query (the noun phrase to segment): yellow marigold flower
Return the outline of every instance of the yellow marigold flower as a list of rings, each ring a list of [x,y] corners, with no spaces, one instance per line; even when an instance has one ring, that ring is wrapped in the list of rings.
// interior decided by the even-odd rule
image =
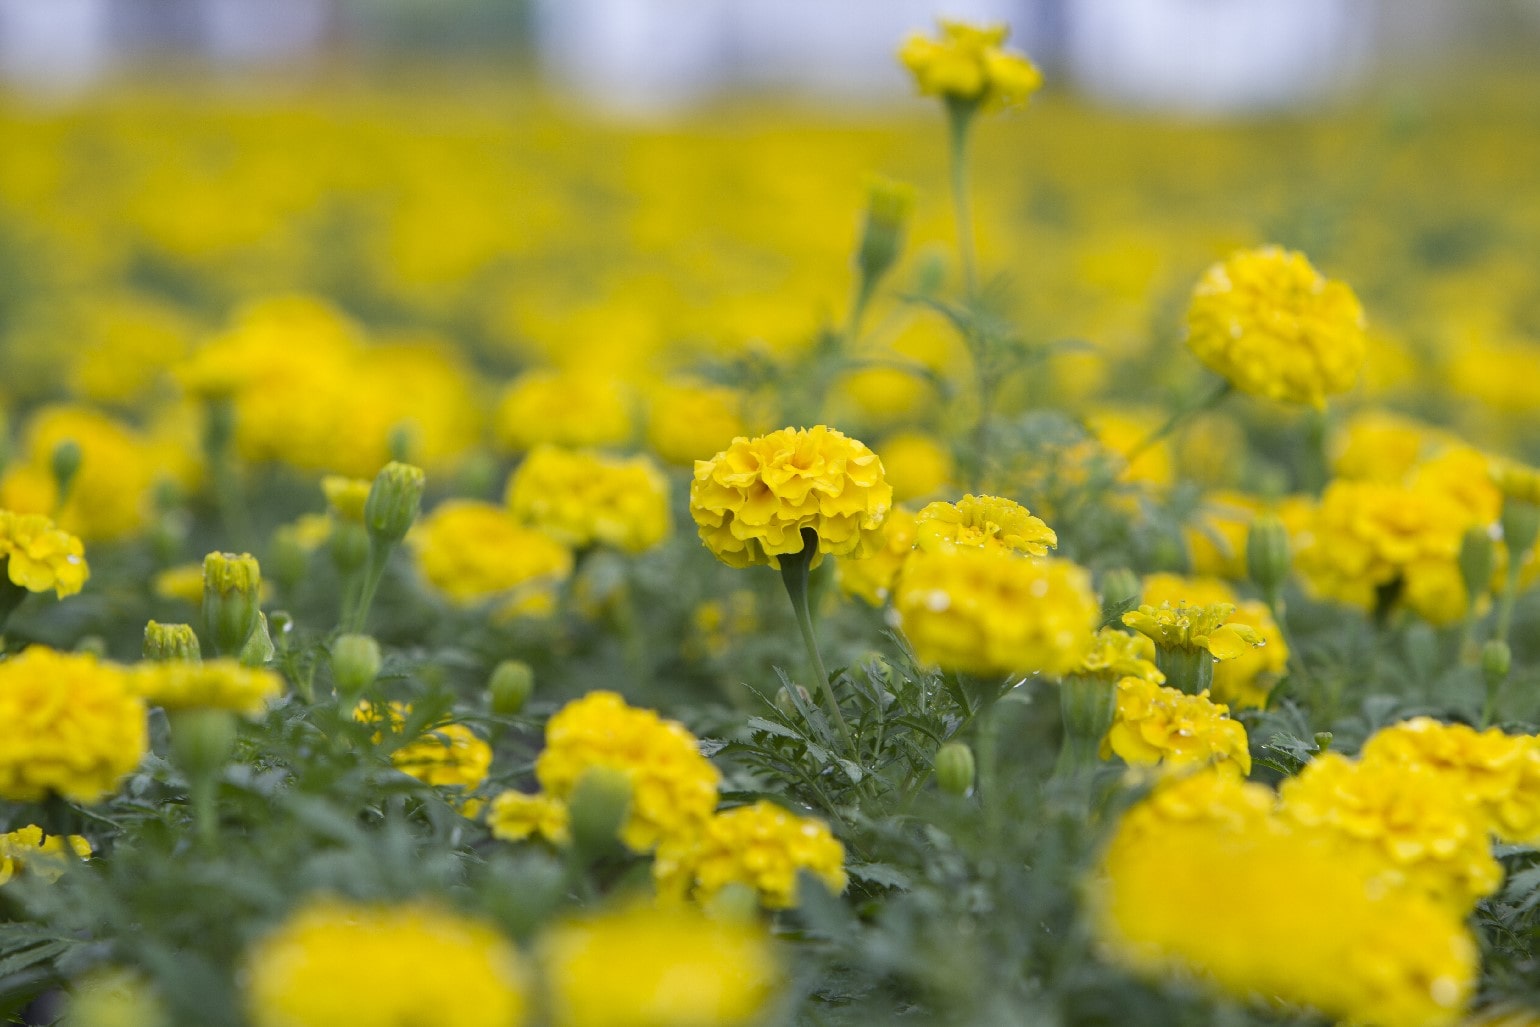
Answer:
[[[704,454],[721,451],[735,438],[745,434],[747,426],[744,414],[746,399],[740,391],[726,387],[687,381],[659,384],[649,391],[646,437],[649,448],[666,463],[689,467]]]
[[[1056,533],[1022,505],[1008,499],[990,496],[974,496],[969,494],[957,503],[933,502],[919,511],[915,524],[915,543],[920,549],[931,550],[965,547],[980,548],[997,547],[1034,556],[1046,556],[1048,549],[1058,546]]]
[[[573,559],[570,550],[542,532],[519,525],[505,509],[491,504],[465,500],[450,500],[439,505],[416,525],[408,537],[419,569],[428,582],[458,604],[472,604],[504,596],[511,597],[511,612],[544,616],[554,610],[556,589],[572,572]]]
[[[576,549],[599,543],[637,554],[661,542],[669,533],[671,522],[667,478],[646,456],[619,458],[543,445],[531,451],[511,476],[507,488],[506,503],[517,519]]]
[[[889,599],[898,575],[915,544],[916,516],[902,507],[893,507],[880,530],[881,545],[865,557],[848,557],[837,562],[836,575],[839,586],[844,593],[858,597],[872,606],[881,606]]]
[[[719,659],[726,655],[737,641],[751,636],[759,629],[761,622],[758,612],[758,599],[752,591],[736,590],[723,599],[708,599],[697,606],[692,615],[692,624],[695,636],[689,643],[694,654]]]
[[[268,703],[284,692],[284,681],[276,672],[260,668],[247,668],[234,659],[216,659],[202,662],[179,660],[138,664],[130,670],[128,680],[130,690],[152,704],[168,710],[201,709],[224,709],[250,717],[260,716]]]
[[[1071,673],[1081,676],[1094,677],[1113,683],[1126,677],[1136,677],[1158,685],[1163,684],[1166,679],[1155,663],[1155,647],[1150,638],[1142,634],[1133,634],[1110,627],[1103,627],[1094,634],[1092,646]]]
[[[1362,761],[1409,767],[1428,767],[1452,782],[1461,801],[1481,811],[1490,830],[1503,842],[1518,844],[1540,843],[1540,740],[1533,736],[1511,736],[1495,728],[1479,731],[1465,724],[1445,724],[1428,717],[1418,717],[1380,729],[1365,743],[1361,755]]]
[[[1411,418],[1381,410],[1371,409],[1355,413],[1333,437],[1332,471],[1336,476],[1355,480],[1376,481],[1391,484],[1402,482],[1430,451],[1448,442],[1447,434]]]
[[[525,451],[543,443],[576,448],[587,448],[621,445],[629,441],[633,432],[631,396],[619,381],[586,372],[537,370],[523,373],[504,390],[495,415],[495,435],[500,445],[511,451]]]
[[[86,654],[66,654],[35,645],[0,663],[0,798],[23,802],[40,801],[51,793],[80,803],[94,803],[115,789],[119,780],[135,768],[148,747],[147,715],[143,700],[129,692],[124,671]]]
[[[697,461],[690,490],[690,509],[705,545],[722,561],[738,568],[760,563],[779,568],[781,556],[803,552],[803,530],[812,529],[818,538],[812,566],[826,555],[868,555],[876,544],[878,531],[891,505],[892,492],[878,457],[862,443],[824,425],[808,429],[787,428],[753,439],[739,438],[712,459]]]
[[[1086,424],[1105,458],[1115,470],[1118,482],[1160,488],[1170,486],[1175,478],[1174,463],[1170,445],[1164,439],[1146,446],[1147,441],[1160,425],[1160,417],[1152,410],[1104,410],[1086,419]]]
[[[7,576],[11,582],[33,593],[53,589],[59,598],[78,593],[90,575],[81,540],[60,529],[47,516],[18,514],[0,508],[0,560],[5,563]]]
[[[430,728],[420,737],[394,750],[391,754],[392,764],[399,770],[429,785],[474,790],[485,780],[492,761],[492,748],[467,727],[457,723],[446,723]],[[366,699],[354,709],[354,719],[362,723],[389,726],[393,732],[400,732],[412,710],[409,704],[391,703],[383,712]],[[377,732],[373,739],[378,745],[384,736]]]
[[[509,789],[501,793],[491,801],[486,818],[488,826],[493,836],[507,841],[521,841],[536,835],[553,845],[564,846],[570,842],[570,824],[568,807],[565,803],[542,794],[533,795]]]
[[[1118,682],[1116,713],[1111,727],[1101,746],[1103,759],[1115,754],[1134,767],[1162,764],[1179,767],[1213,765],[1237,768],[1241,776],[1249,774],[1251,762],[1246,731],[1240,723],[1228,718],[1228,707],[1211,701],[1207,692],[1194,696],[1138,677],[1127,677]]]
[[[1254,518],[1264,510],[1264,504],[1255,497],[1239,492],[1221,490],[1206,494],[1202,504],[1195,513],[1193,521],[1184,526],[1183,533],[1194,574],[1242,581],[1247,578],[1246,545],[1249,528]]]
[[[629,707],[617,693],[598,690],[568,704],[551,718],[546,727],[546,746],[536,761],[535,773],[547,797],[566,803],[583,772],[595,766],[621,771],[630,779],[632,800],[620,839],[635,852],[647,852],[663,841],[697,836],[715,809],[720,774],[700,752],[696,738],[680,724],[662,719],[655,711]]]
[[[170,1027],[172,1022],[158,993],[135,971],[109,966],[94,969],[82,978],[71,982],[67,1012],[62,1022],[70,1027]]]
[[[312,898],[247,953],[246,1007],[255,1027],[333,1027],[343,1023],[363,1027],[401,1027],[412,1024],[444,1023],[465,1027],[517,1027],[527,1017],[527,972],[515,946],[487,925],[422,901],[396,906],[354,903],[334,898]]]
[[[811,871],[836,895],[847,887],[843,845],[833,837],[823,820],[798,816],[771,802],[763,801],[716,814],[707,823],[702,835],[682,858],[689,878],[693,878],[696,898],[706,903],[728,885],[739,884],[753,888],[766,908],[792,908],[798,904],[797,878],[800,871]]]
[[[202,562],[177,565],[158,572],[152,581],[152,590],[159,598],[180,600],[194,606],[201,605],[203,594],[203,569]]]
[[[766,930],[758,922],[709,918],[686,904],[658,907],[635,905],[555,925],[540,941],[538,959],[548,986],[553,1027],[731,1027],[756,1022],[782,981],[779,960]]]
[[[343,521],[362,525],[364,521],[364,508],[373,483],[372,479],[354,478],[338,475],[329,475],[322,478],[321,485],[329,510],[334,516]]]
[[[1151,574],[1144,579],[1143,602],[1150,604],[1178,604],[1183,601],[1204,604],[1229,603],[1235,606],[1232,622],[1249,626],[1256,631],[1262,643],[1245,647],[1234,658],[1221,660],[1213,668],[1212,692],[1216,700],[1234,707],[1253,708],[1265,706],[1268,694],[1287,669],[1289,649],[1282,632],[1264,602],[1240,599],[1229,585],[1215,578],[1186,577],[1170,574]]]
[[[895,503],[926,499],[949,489],[955,477],[955,467],[951,451],[934,436],[923,432],[897,432],[886,437],[880,446],[887,479],[892,487]]]
[[[1209,772],[1164,782],[1123,816],[1086,891],[1093,926],[1107,955],[1148,977],[1195,976],[1210,988],[1242,1000],[1262,996],[1313,1008],[1334,1020],[1412,1027],[1453,1024],[1471,995],[1479,967],[1477,948],[1460,913],[1413,890],[1375,885],[1358,862],[1345,860],[1333,840],[1272,812],[1272,790]],[[1244,917],[1232,904],[1215,900],[1214,867],[1224,867],[1226,889],[1247,897]]]
[[[1088,652],[1101,615],[1087,571],[1065,560],[1021,558],[1001,549],[957,549],[933,552],[915,550],[900,575],[894,600],[900,626],[921,661],[947,669],[983,675],[1040,673],[1055,677],[1072,672]]]
[[[1224,602],[1208,604],[1192,605],[1182,602],[1175,607],[1164,601],[1159,608],[1147,603],[1122,615],[1124,624],[1151,638],[1159,648],[1192,652],[1206,651],[1217,660],[1236,659],[1250,647],[1262,644],[1261,636],[1250,625],[1229,622],[1236,609],[1233,604]]]
[[[1197,285],[1186,319],[1188,346],[1199,360],[1243,391],[1283,402],[1323,407],[1326,396],[1347,391],[1355,383],[1366,353],[1364,314],[1357,298],[1349,286],[1323,277],[1301,253],[1270,246],[1237,253],[1210,268]]]
[[[89,858],[93,852],[89,842],[82,836],[44,835],[42,829],[34,824],[0,835],[0,885],[7,884],[19,871],[51,882],[57,880],[68,865],[70,855],[82,860]]]
[[[942,19],[939,23],[940,39],[931,39],[917,33],[910,36],[899,51],[899,59],[912,74],[921,93],[977,104],[989,108],[1024,103],[1042,84],[1041,72],[1025,57],[1002,49],[1010,29],[1003,25],[979,26]]]
[[[1459,793],[1453,780],[1426,766],[1397,764],[1386,761],[1354,761],[1333,752],[1316,756],[1297,776],[1284,781],[1280,788],[1283,812],[1308,827],[1333,831],[1347,852],[1365,854],[1381,864],[1396,883],[1420,889],[1434,899],[1453,904],[1467,914],[1479,899],[1495,891],[1502,882],[1503,870],[1491,854],[1485,818]]]

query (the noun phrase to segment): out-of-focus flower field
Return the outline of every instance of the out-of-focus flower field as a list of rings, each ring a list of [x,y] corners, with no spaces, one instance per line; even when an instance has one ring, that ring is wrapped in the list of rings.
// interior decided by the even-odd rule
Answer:
[[[1540,132],[1540,81],[1488,69],[1454,92],[1401,86],[1314,114],[1204,123],[1119,116],[1056,93],[988,36],[955,35],[901,50],[924,94],[899,110],[830,112],[743,98],[655,124],[612,122],[505,79],[433,73],[268,91],[127,86],[67,104],[0,98],[0,837],[0,1010],[31,1023],[256,1025],[1167,1024],[1530,1024],[1540,1022],[1540,561]]]

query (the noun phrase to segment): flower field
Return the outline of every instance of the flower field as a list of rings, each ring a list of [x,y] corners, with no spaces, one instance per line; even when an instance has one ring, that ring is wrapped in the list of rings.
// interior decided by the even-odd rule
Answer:
[[[1533,71],[1485,68],[1456,95],[1404,85],[1312,116],[1201,124],[1117,115],[1064,96],[996,30],[946,24],[894,46],[918,93],[904,109],[833,115],[746,97],[658,124],[613,123],[497,75],[421,67],[390,81],[337,79],[260,92],[131,84],[65,105],[0,95],[0,1013],[22,1023],[96,1025],[703,1027],[710,1025],[1523,1025],[1540,1023],[1540,189],[1540,92]]]

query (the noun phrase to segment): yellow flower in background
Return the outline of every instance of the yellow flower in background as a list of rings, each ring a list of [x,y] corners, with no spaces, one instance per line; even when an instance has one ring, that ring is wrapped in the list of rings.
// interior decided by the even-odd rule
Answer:
[[[915,543],[918,548],[929,551],[950,549],[955,547],[986,548],[994,547],[1037,557],[1046,556],[1048,549],[1057,547],[1057,534],[1045,523],[1016,501],[992,496],[974,496],[969,494],[956,503],[934,502],[921,509],[915,518]]]
[[[326,475],[321,480],[321,486],[329,511],[340,521],[362,525],[364,521],[364,508],[373,483],[373,479],[354,478],[338,475]]]
[[[228,710],[250,717],[259,716],[271,701],[283,694],[285,686],[281,675],[267,669],[246,667],[233,659],[217,659],[200,662],[177,660],[139,664],[130,669],[128,681],[130,691],[142,697],[149,703],[167,710],[212,709]]]
[[[395,768],[429,785],[473,790],[485,782],[492,760],[492,748],[465,725],[454,723],[444,723],[429,728],[419,737],[393,750],[390,758]],[[366,700],[354,708],[354,720],[400,733],[411,710],[410,704],[394,702],[383,709]],[[374,741],[378,745],[383,739],[383,732],[375,732]]]
[[[716,807],[720,774],[700,752],[696,738],[678,722],[665,720],[652,710],[632,708],[616,693],[598,690],[567,704],[551,718],[546,727],[546,746],[535,763],[536,776],[546,796],[565,803],[585,771],[597,767],[619,770],[631,781],[632,789],[627,819],[621,830],[621,840],[635,852],[648,852],[661,842],[684,840],[698,835]]]
[[[61,1023],[74,1027],[171,1027],[172,1022],[159,993],[138,972],[108,965],[95,968],[82,977],[70,982],[67,1010]]]
[[[6,575],[12,583],[32,592],[53,590],[60,599],[78,593],[90,575],[81,540],[60,529],[47,516],[18,514],[0,508],[0,560],[5,563]]]
[[[1093,639],[1092,646],[1071,673],[1079,676],[1101,678],[1110,684],[1127,677],[1136,677],[1157,685],[1163,684],[1166,679],[1155,663],[1155,645],[1146,635],[1126,632],[1109,626],[1098,630]]]
[[[577,550],[592,544],[608,545],[629,553],[639,553],[658,544],[670,533],[671,521],[667,479],[647,456],[623,458],[541,444],[526,456],[508,481],[506,503],[516,519]]]
[[[783,981],[780,961],[766,929],[756,921],[713,919],[686,905],[652,906],[637,904],[556,924],[538,942],[538,960],[549,991],[551,1019],[554,1027],[731,1027],[757,1022]]]
[[[1213,668],[1212,691],[1215,700],[1234,707],[1253,708],[1265,706],[1268,694],[1287,669],[1289,649],[1282,632],[1264,602],[1241,599],[1229,585],[1215,578],[1185,577],[1172,574],[1153,574],[1145,577],[1142,601],[1151,605],[1165,604],[1178,605],[1184,601],[1199,604],[1232,604],[1235,608],[1230,621],[1252,627],[1260,638],[1260,644],[1246,646],[1233,658],[1220,660]]]
[[[1210,700],[1207,692],[1194,696],[1140,677],[1125,677],[1117,683],[1115,720],[1101,746],[1103,759],[1115,754],[1133,766],[1153,766],[1160,764],[1176,767],[1210,766],[1236,769],[1242,777],[1250,773],[1251,761],[1245,727],[1228,717],[1228,707]]]
[[[741,391],[723,386],[685,380],[675,380],[653,386],[647,392],[646,441],[652,452],[667,463],[689,467],[705,454],[721,451],[747,430],[746,413],[747,399]]]
[[[1366,353],[1364,314],[1357,298],[1347,285],[1324,278],[1302,254],[1272,246],[1238,252],[1206,271],[1195,290],[1186,318],[1188,347],[1200,361],[1244,392],[1283,402],[1322,407],[1327,396],[1348,391],[1356,381]]]
[[[498,403],[494,419],[494,434],[499,444],[509,451],[522,452],[544,443],[573,448],[594,448],[625,445],[633,436],[632,395],[619,381],[586,371],[561,371],[537,370],[524,373],[507,386]]]
[[[0,835],[0,887],[20,873],[41,878],[50,882],[58,880],[71,861],[70,856],[83,860],[91,857],[92,849],[87,839],[78,835],[63,836],[54,834],[45,837],[41,828],[34,824]]]
[[[1204,651],[1221,661],[1240,657],[1248,648],[1261,644],[1261,636],[1249,625],[1230,621],[1236,609],[1232,603],[1190,604],[1181,601],[1174,607],[1167,601],[1158,607],[1144,603],[1137,609],[1124,614],[1122,620],[1124,624],[1151,638],[1158,648],[1191,652]]]
[[[564,846],[570,841],[570,815],[565,803],[542,794],[529,794],[509,789],[497,795],[489,804],[486,821],[493,836],[508,841],[522,841],[536,835],[553,845]]]
[[[900,627],[921,662],[950,670],[985,675],[1041,673],[1056,677],[1074,671],[1090,648],[1101,614],[1087,571],[1075,564],[1057,559],[1026,559],[999,548],[927,552],[915,549],[900,574],[894,599]]]
[[[913,74],[920,93],[977,104],[989,108],[1023,103],[1042,85],[1042,77],[1037,68],[1025,56],[1002,49],[1010,30],[1004,25],[979,26],[943,19],[939,21],[940,39],[931,39],[916,33],[907,38],[899,53],[900,62]]]
[[[815,874],[834,895],[843,892],[847,883],[844,848],[820,819],[798,816],[771,801],[762,801],[716,814],[706,823],[702,836],[681,854],[686,888],[693,879],[695,897],[704,904],[729,885],[740,884],[755,890],[765,908],[793,908],[798,904],[797,877],[804,870]],[[667,851],[659,853],[659,866],[667,864]]]
[[[901,507],[893,507],[880,530],[881,545],[865,557],[844,557],[836,562],[836,578],[841,590],[847,594],[856,596],[872,606],[882,606],[890,597],[898,575],[914,547],[916,531],[916,515]]]
[[[420,520],[407,537],[420,573],[434,587],[458,604],[467,605],[503,597],[506,613],[545,617],[554,611],[556,590],[572,574],[573,558],[569,549],[544,533],[521,525],[502,507],[472,500],[451,500],[440,504]]]
[[[779,568],[779,556],[803,552],[805,529],[817,534],[813,567],[826,555],[868,555],[878,543],[878,531],[891,506],[892,490],[885,480],[882,463],[868,447],[822,424],[811,429],[786,428],[754,439],[739,438],[710,460],[697,460],[690,490],[690,509],[704,544],[723,562],[738,568],[763,563]]]
[[[1361,863],[1344,859],[1332,838],[1299,825],[1274,812],[1272,790],[1224,775],[1206,772],[1164,781],[1122,817],[1086,889],[1093,928],[1105,955],[1154,980],[1195,978],[1207,988],[1244,1001],[1259,997],[1314,1008],[1333,1020],[1411,1027],[1454,1024],[1472,994],[1479,967],[1477,947],[1460,913],[1411,889],[1377,886]],[[1247,896],[1244,911],[1215,892],[1215,868],[1223,867],[1224,893]]]
[[[1194,520],[1185,525],[1183,532],[1194,573],[1204,576],[1243,580],[1249,576],[1246,561],[1246,542],[1252,520],[1265,509],[1265,504],[1255,496],[1235,491],[1219,490],[1207,494],[1194,516]]]
[[[487,925],[426,902],[391,905],[357,903],[335,898],[312,898],[252,947],[246,958],[246,1007],[255,1027],[334,1027],[340,1023],[363,1027],[402,1027],[413,1024],[443,1023],[466,1027],[516,1027],[527,1018],[527,970],[515,946]]]
[[[1311,828],[1334,832],[1347,857],[1371,859],[1399,885],[1421,890],[1435,901],[1451,903],[1462,915],[1469,914],[1478,900],[1500,887],[1504,873],[1490,851],[1486,820],[1458,788],[1456,779],[1427,766],[1376,760],[1352,760],[1330,751],[1316,756],[1297,776],[1285,780],[1280,787],[1282,813]]]
[[[53,794],[79,803],[95,803],[116,789],[119,780],[134,769],[148,748],[148,726],[144,701],[129,691],[123,670],[89,655],[60,653],[39,645],[0,662],[0,798],[21,802],[37,802]]]
[[[1540,471],[1517,461],[1504,459],[1493,461],[1489,469],[1492,481],[1504,499],[1510,499],[1540,505]]]
[[[1417,465],[1432,451],[1452,441],[1448,434],[1409,417],[1377,409],[1369,409],[1353,414],[1332,438],[1332,470],[1336,476],[1355,480],[1376,481],[1393,484],[1403,482]]]
[[[880,447],[887,479],[892,487],[894,502],[928,499],[950,488],[955,477],[955,467],[951,451],[933,435],[915,430],[887,435]]]

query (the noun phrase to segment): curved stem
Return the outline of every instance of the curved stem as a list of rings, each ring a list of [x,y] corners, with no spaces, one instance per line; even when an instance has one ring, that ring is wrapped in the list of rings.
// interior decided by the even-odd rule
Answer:
[[[1233,390],[1233,385],[1226,379],[1213,392],[1196,404],[1178,410],[1164,423],[1130,450],[1122,456],[1130,467],[1138,456],[1173,433],[1175,429],[1187,420],[1216,406]]]
[[[959,256],[963,271],[966,296],[971,301],[977,294],[977,275],[970,203],[967,186],[967,142],[976,102],[947,99],[950,159],[951,188],[957,227]]]
[[[792,605],[813,671],[818,681],[821,697],[843,739],[852,755],[856,754],[854,738],[836,698],[817,644],[808,597],[808,582],[810,566],[817,549],[817,539],[810,529],[804,529],[804,546],[801,552],[780,556],[780,568],[784,584]]]

